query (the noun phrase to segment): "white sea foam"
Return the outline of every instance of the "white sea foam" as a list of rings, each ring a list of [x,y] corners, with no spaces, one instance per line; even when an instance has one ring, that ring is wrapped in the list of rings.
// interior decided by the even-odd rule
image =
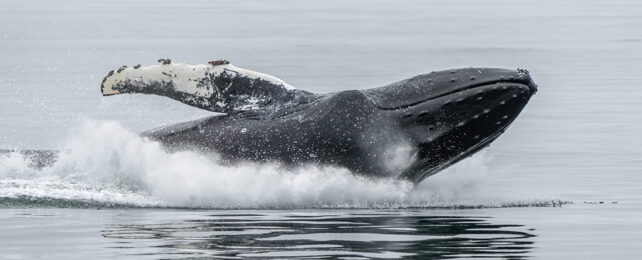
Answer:
[[[17,153],[0,155],[0,198],[38,198],[143,206],[239,208],[366,207],[428,207],[458,205],[475,205],[488,202],[479,194],[487,170],[486,163],[489,157],[483,153],[466,160],[416,186],[408,182],[392,179],[375,179],[354,175],[342,168],[310,165],[293,169],[274,164],[247,163],[231,166],[217,163],[217,155],[188,152],[166,152],[158,143],[147,140],[113,122],[88,121],[71,135],[54,165],[40,170],[29,168],[29,161]]]

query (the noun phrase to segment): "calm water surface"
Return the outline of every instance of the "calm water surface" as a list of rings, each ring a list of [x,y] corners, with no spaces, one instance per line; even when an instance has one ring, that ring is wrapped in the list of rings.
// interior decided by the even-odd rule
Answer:
[[[320,2],[280,1],[108,1],[0,1],[0,144],[0,148],[61,149],[71,152],[53,167],[35,172],[20,155],[0,155],[0,258],[155,258],[218,257],[240,258],[331,257],[337,258],[512,257],[634,259],[642,253],[642,202],[642,3],[638,1],[329,1]],[[275,75],[300,89],[323,92],[376,87],[422,73],[449,68],[474,66],[528,69],[540,87],[537,94],[509,130],[487,150],[413,187],[391,180],[373,181],[355,177],[341,169],[309,167],[290,172],[273,165],[249,165],[229,168],[197,154],[171,154],[136,136],[137,132],[167,124],[211,115],[163,97],[139,95],[100,97],[99,85],[105,73],[121,65],[150,64],[160,58],[196,63],[225,58],[242,67]],[[219,210],[249,208],[254,210]]]

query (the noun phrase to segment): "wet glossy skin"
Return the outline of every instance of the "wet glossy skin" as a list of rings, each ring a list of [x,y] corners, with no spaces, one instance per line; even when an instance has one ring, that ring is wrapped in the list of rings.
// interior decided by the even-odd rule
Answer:
[[[257,111],[218,116],[180,124],[145,133],[149,137],[160,141],[172,149],[196,149],[221,155],[224,160],[230,163],[241,161],[277,162],[295,166],[307,163],[327,164],[344,167],[356,173],[374,176],[392,176],[408,179],[416,183],[484,147],[497,138],[516,117],[536,90],[536,86],[526,71],[517,70],[470,68],[424,74],[379,88],[360,91],[346,91],[320,96],[311,103],[278,111]]]

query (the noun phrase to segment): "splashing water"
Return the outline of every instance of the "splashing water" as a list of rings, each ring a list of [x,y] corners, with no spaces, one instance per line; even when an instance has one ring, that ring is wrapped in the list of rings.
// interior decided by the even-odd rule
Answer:
[[[416,186],[408,182],[394,179],[373,179],[352,174],[348,170],[335,167],[311,165],[295,168],[287,168],[275,163],[269,164],[247,163],[231,166],[218,163],[216,154],[202,154],[186,151],[170,153],[164,150],[159,143],[148,140],[123,128],[117,122],[89,121],[71,135],[61,151],[58,159],[52,166],[37,170],[29,166],[29,160],[17,152],[0,155],[0,204],[22,205],[87,206],[181,207],[210,208],[324,208],[438,207],[464,205],[475,206],[481,203],[487,206],[496,206],[480,199],[479,188],[487,171],[485,164],[489,157],[482,153],[462,162]]]

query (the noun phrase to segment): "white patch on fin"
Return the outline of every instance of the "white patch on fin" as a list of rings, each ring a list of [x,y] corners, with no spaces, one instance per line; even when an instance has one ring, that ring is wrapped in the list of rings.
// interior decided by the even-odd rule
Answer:
[[[137,83],[142,87],[146,86],[154,82],[168,82],[173,81],[177,87],[176,91],[192,94],[199,96],[210,96],[214,93],[214,89],[210,88],[209,90],[197,87],[199,80],[204,79],[206,75],[213,67],[209,65],[193,65],[182,63],[173,63],[165,65],[158,65],[142,66],[136,69],[132,67],[123,69],[120,72],[114,71],[113,75],[107,77],[103,84],[103,95],[109,95],[120,94],[116,86],[124,82],[129,81],[133,83]]]

